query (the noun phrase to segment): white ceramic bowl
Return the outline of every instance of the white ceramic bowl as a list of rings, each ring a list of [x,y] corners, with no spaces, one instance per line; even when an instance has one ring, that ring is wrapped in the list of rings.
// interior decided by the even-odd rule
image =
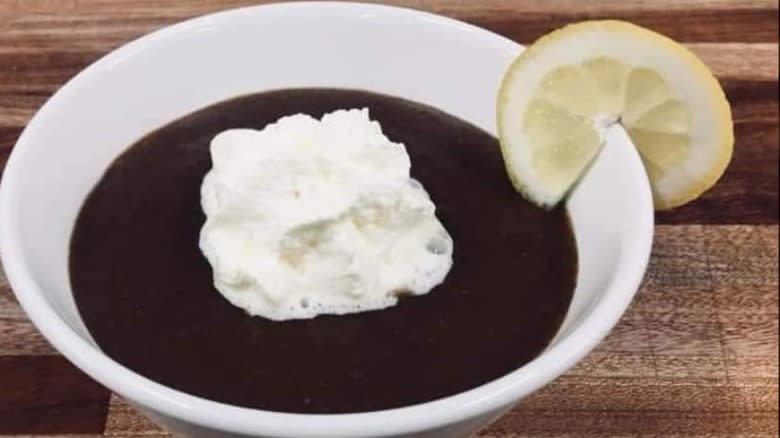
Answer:
[[[557,338],[545,353],[517,371],[467,392],[425,404],[378,412],[329,416],[284,414],[231,406],[188,395],[146,379],[107,357],[96,347],[80,319],[71,295],[67,261],[70,232],[82,201],[115,156],[146,133],[196,109],[230,97],[270,89],[313,86],[357,88],[390,94],[430,104],[495,134],[495,97],[503,72],[522,48],[509,40],[479,28],[428,13],[373,5],[338,3],[291,3],[234,10],[186,21],[138,39],[104,57],[71,80],[42,107],[21,136],[9,160],[0,187],[0,245],[7,276],[22,306],[45,337],[74,364],[172,431],[187,435],[211,436],[242,435],[279,438],[416,437],[464,437],[477,430],[518,401],[566,371],[591,350],[617,322],[635,294],[647,264],[652,239],[653,215],[650,191],[639,158],[622,129],[612,130],[603,154],[567,203],[575,229],[580,263],[578,284],[569,314]]]

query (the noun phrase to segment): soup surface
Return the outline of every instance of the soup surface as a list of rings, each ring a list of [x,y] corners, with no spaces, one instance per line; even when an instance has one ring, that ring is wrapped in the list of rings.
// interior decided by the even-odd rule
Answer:
[[[207,107],[148,134],[116,159],[85,201],[75,225],[70,250],[70,276],[77,307],[92,336],[105,353],[136,372],[172,388],[225,403],[268,410],[305,413],[339,413],[378,410],[429,401],[470,389],[509,373],[538,356],[555,335],[567,312],[576,282],[577,265],[575,240],[564,208],[547,211],[530,204],[514,191],[507,178],[496,138],[471,125],[434,108],[393,97],[359,91],[328,89],[290,89],[244,96]],[[437,215],[454,238],[454,265],[444,283],[427,295],[402,299],[397,306],[384,310],[343,316],[322,316],[309,320],[275,322],[249,315],[229,303],[213,288],[211,268],[198,248],[199,231],[205,219],[200,206],[200,182],[210,167],[209,142],[220,131],[233,128],[262,128],[280,117],[301,112],[317,117],[340,108],[368,108],[390,140],[405,143],[412,160],[412,176],[422,182],[437,206]]]

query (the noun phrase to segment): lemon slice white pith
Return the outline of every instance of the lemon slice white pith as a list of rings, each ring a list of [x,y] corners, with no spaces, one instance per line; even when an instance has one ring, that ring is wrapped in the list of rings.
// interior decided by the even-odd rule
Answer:
[[[701,61],[684,47],[664,36],[632,24],[619,21],[590,21],[567,26],[543,37],[523,52],[512,64],[504,77],[498,98],[498,131],[507,170],[515,187],[528,198],[539,205],[552,206],[559,202],[580,177],[601,148],[608,127],[621,122],[639,151],[650,179],[656,209],[665,209],[681,205],[697,197],[715,183],[722,174],[731,158],[733,147],[733,127],[730,108],[718,81]]]

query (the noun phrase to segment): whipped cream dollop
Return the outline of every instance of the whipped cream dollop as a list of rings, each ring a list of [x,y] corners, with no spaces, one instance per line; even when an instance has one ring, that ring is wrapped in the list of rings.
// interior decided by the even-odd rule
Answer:
[[[425,294],[444,280],[452,264],[453,241],[435,214],[435,206],[421,184],[410,177],[410,159],[403,144],[390,142],[376,121],[370,121],[367,109],[357,110],[340,110],[324,115],[320,120],[301,114],[285,117],[259,131],[247,129],[228,130],[216,136],[211,143],[212,168],[204,178],[201,189],[202,206],[207,218],[200,235],[200,248],[212,267],[215,287],[230,302],[252,314],[275,320],[311,318],[321,314],[342,314],[381,309],[397,304],[399,294]]]

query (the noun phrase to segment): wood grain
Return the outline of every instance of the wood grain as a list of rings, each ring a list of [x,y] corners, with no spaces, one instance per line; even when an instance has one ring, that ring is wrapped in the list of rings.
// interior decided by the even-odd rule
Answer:
[[[15,433],[19,432],[43,434],[58,433],[100,433],[104,426],[110,392],[76,369],[60,356],[0,356],[0,426],[0,433]]]
[[[775,13],[779,7],[775,1],[694,1],[678,2],[667,0],[630,3],[612,0],[600,0],[587,2],[516,0],[493,0],[476,2],[443,0],[396,0],[394,4],[443,14],[481,26],[521,42],[530,42],[540,35],[568,23],[585,19],[616,18],[627,19],[661,32],[681,41],[712,42],[758,42],[777,41],[778,25]],[[62,23],[78,25],[82,32],[90,32],[99,27],[127,29],[131,27],[142,33],[155,29],[161,21],[177,21],[205,13],[228,8],[275,2],[243,0],[205,0],[181,2],[162,2],[154,0],[123,2],[121,15],[116,13],[116,3],[110,0],[14,0],[6,1],[0,15],[5,17],[5,21],[20,28],[32,25],[42,19],[55,25]],[[68,14],[55,20],[48,19],[52,14]],[[49,30],[57,29],[52,25]]]
[[[0,357],[20,355],[47,355],[56,354],[56,352],[31,323],[17,303],[1,269],[0,272]]]
[[[695,202],[673,211],[658,214],[654,248],[646,279],[634,303],[615,329],[586,359],[551,385],[544,388],[480,434],[479,438],[580,437],[778,437],[778,83],[778,1],[765,0],[642,0],[547,1],[521,0],[394,0],[394,4],[432,11],[478,24],[525,43],[562,24],[586,18],[627,18],[683,41],[710,66],[723,85],[732,106],[736,137],[735,158],[717,186]],[[129,40],[173,22],[220,9],[262,3],[250,0],[200,0],[178,1],[139,0],[0,0],[0,170],[25,124],[39,106],[69,78],[108,51]],[[0,271],[0,434],[20,436],[117,437],[162,436],[166,434],[63,360],[33,327],[19,307]]]

